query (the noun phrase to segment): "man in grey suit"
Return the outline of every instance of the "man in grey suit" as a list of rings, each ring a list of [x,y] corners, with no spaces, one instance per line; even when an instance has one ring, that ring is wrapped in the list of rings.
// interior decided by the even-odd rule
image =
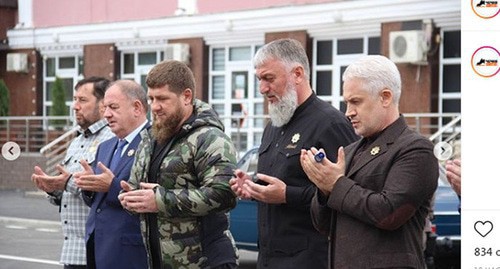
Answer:
[[[401,92],[401,80],[399,72],[395,64],[384,56],[364,56],[349,66],[343,76],[344,85],[343,96],[347,106],[346,114],[349,118],[357,134],[364,138],[344,148],[339,148],[337,161],[314,157],[324,150],[313,148],[301,151],[301,164],[308,177],[318,188],[311,205],[311,212],[315,228],[331,237],[329,268],[425,268],[423,249],[423,230],[433,194],[437,186],[438,174],[438,163],[433,154],[433,145],[429,140],[409,129],[399,111],[399,100]]]

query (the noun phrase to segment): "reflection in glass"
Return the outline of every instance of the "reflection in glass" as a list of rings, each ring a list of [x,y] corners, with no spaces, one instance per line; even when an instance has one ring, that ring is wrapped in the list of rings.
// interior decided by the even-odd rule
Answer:
[[[224,76],[213,76],[212,79],[212,87],[213,91],[212,94],[213,94],[212,98],[215,99],[224,99],[225,97],[225,93],[224,95],[225,89],[225,85]]]
[[[237,99],[242,99],[247,98],[247,72],[233,72],[232,75],[232,98]]]
[[[225,49],[221,48],[217,48],[219,49],[213,49],[212,58],[213,56],[212,65],[212,69],[215,71],[221,71],[225,70]]]

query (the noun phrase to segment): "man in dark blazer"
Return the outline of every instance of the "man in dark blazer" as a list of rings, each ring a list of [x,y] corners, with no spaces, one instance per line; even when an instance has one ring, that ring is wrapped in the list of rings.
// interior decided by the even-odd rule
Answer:
[[[110,268],[148,268],[147,259],[145,249],[140,231],[140,223],[138,215],[132,215],[125,211],[118,200],[118,195],[121,189],[120,181],[129,179],[136,149],[141,140],[140,131],[150,126],[146,117],[148,108],[145,90],[137,83],[127,80],[120,80],[111,84],[106,93],[104,99],[105,110],[104,115],[108,122],[111,129],[116,136],[102,143],[97,150],[96,159],[97,166],[90,167],[85,161],[81,161],[84,171],[75,175],[77,185],[82,189],[85,202],[91,207],[86,226],[87,268],[105,269]]]
[[[327,159],[315,160],[315,156],[321,149],[301,150],[301,164],[309,178],[318,188],[311,205],[311,212],[316,229],[330,237],[330,268],[425,268],[423,238],[425,221],[430,209],[431,200],[437,186],[438,174],[438,163],[433,154],[433,145],[429,140],[409,129],[399,111],[398,105],[401,91],[401,81],[399,72],[395,64],[384,56],[365,56],[349,66],[343,76],[343,96],[347,106],[346,114],[349,118],[357,134],[364,138],[344,148],[339,148],[337,163]]]

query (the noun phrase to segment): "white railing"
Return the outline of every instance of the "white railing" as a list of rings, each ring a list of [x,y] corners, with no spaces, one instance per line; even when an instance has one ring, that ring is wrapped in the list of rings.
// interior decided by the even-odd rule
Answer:
[[[40,153],[46,157],[46,174],[56,174],[57,172],[56,165],[62,162],[71,142],[76,135],[79,128],[79,126],[76,126],[71,129],[55,139],[40,149]]]
[[[62,141],[67,136],[66,132],[70,133],[75,124],[69,116],[56,117],[52,116],[48,117],[39,116],[21,117],[0,117],[0,143],[2,144],[8,141],[12,141],[19,144],[23,153],[39,153],[41,149],[45,155],[45,147],[50,147],[54,144],[59,143],[58,136]],[[447,138],[461,129],[460,123],[461,117],[459,113],[405,113],[404,115],[410,127],[414,129],[418,132],[429,137],[433,134],[432,141],[437,139],[444,140],[443,135]],[[221,116],[221,120],[225,123],[226,130],[231,130],[236,145],[241,145],[241,138],[243,133],[247,132],[251,129],[254,131],[258,130],[263,131],[264,126],[254,127],[249,128],[238,124],[234,122],[260,120],[264,122],[268,119],[268,115],[258,115],[256,116]],[[255,145],[248,145],[248,149]],[[60,122],[53,122],[56,120]]]
[[[34,116],[32,117],[0,117],[0,144],[10,141],[16,142],[20,145],[22,153],[42,154],[47,157],[47,166],[48,172],[55,171],[54,166],[61,161],[70,142],[76,134],[76,128],[70,117],[50,117]],[[428,137],[435,143],[441,141],[459,140],[461,131],[461,115],[458,113],[405,113],[404,115],[409,126],[418,132]],[[239,154],[257,145],[246,145],[246,141],[242,141],[249,131],[256,133],[263,132],[265,121],[269,118],[268,115],[260,115],[256,116],[221,116],[221,120],[225,123],[225,128],[230,131]],[[260,127],[247,127],[249,122],[257,120],[262,121]],[[244,121],[248,122],[241,127],[239,123]]]
[[[68,116],[50,116],[46,117],[42,116],[29,116],[25,117],[21,116],[13,116],[11,117],[0,117],[0,144],[10,141],[15,142],[20,146],[22,153],[38,153],[42,147],[63,134],[73,126],[73,120]]]
[[[438,136],[446,135],[450,132],[454,132],[461,129],[461,127],[458,123],[460,122],[461,117],[461,113],[405,113],[403,114],[408,124],[408,125],[416,131],[424,135],[429,137],[440,130],[442,130]],[[440,137],[436,137],[431,140],[435,140]],[[449,125],[450,122],[455,122],[451,125]],[[448,125],[449,127],[443,128]]]

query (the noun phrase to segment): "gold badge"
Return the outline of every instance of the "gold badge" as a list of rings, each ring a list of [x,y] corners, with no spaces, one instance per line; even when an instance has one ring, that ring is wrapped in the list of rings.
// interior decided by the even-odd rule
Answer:
[[[90,146],[88,150],[91,153],[95,153],[97,148],[100,141],[94,141]]]
[[[291,142],[295,144],[296,143],[300,140],[300,135],[301,134],[297,133],[295,134],[294,134],[291,140]]]
[[[128,156],[130,157],[134,155],[135,151],[134,149],[130,149],[127,153],[127,157]]]
[[[378,146],[376,146],[372,148],[370,152],[372,156],[377,155],[380,151],[380,147]]]

